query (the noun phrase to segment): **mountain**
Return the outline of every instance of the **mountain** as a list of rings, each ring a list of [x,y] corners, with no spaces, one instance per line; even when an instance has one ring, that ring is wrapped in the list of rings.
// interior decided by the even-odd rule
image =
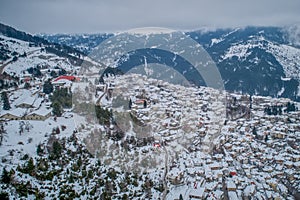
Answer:
[[[278,27],[244,27],[246,28],[228,29],[204,30],[193,31],[185,33],[204,47],[216,64],[222,76],[226,90],[235,92],[276,97],[285,97],[299,101],[300,99],[300,72],[299,74],[300,63],[299,52],[300,54],[299,44],[291,40],[289,29]],[[174,54],[162,51],[158,49],[143,49],[138,51],[129,53],[130,55],[126,60],[119,63],[119,68],[128,69],[144,63],[144,57],[147,56],[147,61],[154,62],[171,66],[177,65],[189,69],[188,63],[183,60],[177,60],[173,62]],[[50,41],[62,44],[69,45],[74,48],[81,50],[88,54],[99,44],[108,38],[113,36],[113,34],[98,34],[68,35],[60,34],[58,35],[41,35],[45,38]],[[203,81],[192,81],[199,85],[203,85]],[[198,77],[193,78],[198,80]]]
[[[20,41],[27,42],[29,43],[29,46],[34,47],[32,46],[39,47],[44,47],[47,52],[52,53],[58,56],[67,58],[72,64],[78,64],[82,63],[82,61],[84,60],[80,59],[86,55],[80,51],[76,49],[63,44],[53,43],[55,42],[50,42],[43,38],[36,36],[31,35],[27,33],[17,30],[14,28],[4,24],[0,23],[0,34],[9,38],[16,39]],[[4,61],[8,59],[18,55],[18,53],[16,52],[11,52],[6,48],[9,46],[5,46],[1,45],[1,50],[0,48],[1,55],[0,59]]]
[[[46,34],[41,34],[37,35],[51,42],[59,44],[66,45],[85,53],[86,54],[90,53],[90,52],[102,42],[112,36],[114,35],[112,34],[107,33],[103,34],[77,34],[73,35],[59,34],[48,35]]]
[[[212,32],[205,33],[197,32],[193,32],[187,33],[193,38],[203,45],[217,65],[223,78],[227,90],[245,93],[276,97],[287,97],[299,101],[300,91],[299,83],[300,77],[299,69],[300,65],[300,60],[298,56],[300,52],[299,48],[289,42],[287,33],[284,28],[270,27],[247,27],[247,28],[231,30],[219,30]]]
[[[17,86],[22,86],[23,80],[31,74],[33,78],[54,78],[60,75],[63,75],[67,73],[76,75],[83,66],[83,69],[86,65],[89,70],[92,66],[102,67],[99,63],[93,61],[80,51],[74,48],[61,44],[50,42],[40,37],[31,35],[0,23],[0,89],[6,89]]]

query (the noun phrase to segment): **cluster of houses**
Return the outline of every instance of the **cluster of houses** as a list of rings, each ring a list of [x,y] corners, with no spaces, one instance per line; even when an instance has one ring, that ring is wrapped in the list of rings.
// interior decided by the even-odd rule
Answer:
[[[9,98],[11,109],[7,110],[1,110],[0,114],[0,118],[2,121],[9,120],[45,120],[51,116],[52,114],[51,102],[46,94],[42,92],[42,87],[40,83],[37,87],[33,87],[29,89],[17,89],[19,90],[9,92]],[[52,82],[54,88],[63,87],[71,88],[73,81],[78,81],[78,78],[74,76],[61,76],[54,79]]]
[[[227,94],[226,99],[234,99],[234,103],[228,104],[215,101],[220,95],[217,91],[207,88],[183,88],[177,85],[173,85],[160,81],[146,78],[139,75],[133,74],[119,77],[115,84],[129,104],[124,106],[141,121],[146,124],[152,124],[151,135],[155,138],[156,146],[160,148],[164,146],[168,152],[170,162],[167,167],[166,177],[170,191],[166,199],[179,199],[179,195],[186,199],[250,199],[254,196],[258,199],[294,199],[295,191],[300,191],[300,112],[297,111],[276,116],[268,115],[264,113],[265,106],[272,105],[286,104],[289,99],[274,99],[266,97],[250,97],[245,95]],[[226,111],[236,109],[241,109],[237,113],[231,112],[230,116],[226,118]]]
[[[37,89],[19,89],[19,90],[12,92],[11,93],[9,97],[10,102],[11,106],[11,109],[7,110],[1,110],[1,114],[0,116],[1,120],[44,120],[51,116],[52,109],[51,111],[50,106],[50,104],[46,102],[46,100],[43,94]]]
[[[252,109],[252,118],[248,119],[242,118],[230,121],[223,127],[219,143],[209,155],[199,151],[186,153],[178,159],[173,161],[169,176],[172,190],[170,194],[175,190],[180,192],[185,198],[198,199],[221,199],[225,197],[229,199],[251,199],[255,196],[258,199],[299,199],[300,183],[300,111],[288,113],[280,116],[269,116],[263,114],[264,105],[262,101],[268,104],[280,103],[284,105],[288,100],[284,99],[273,101],[273,99],[256,97],[257,104],[254,104],[255,109]],[[179,199],[177,191],[177,196],[170,195],[170,199]],[[255,126],[255,134],[253,131]]]

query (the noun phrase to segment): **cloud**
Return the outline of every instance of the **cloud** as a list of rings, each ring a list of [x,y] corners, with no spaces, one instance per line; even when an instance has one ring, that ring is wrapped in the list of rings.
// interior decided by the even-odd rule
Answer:
[[[296,24],[294,24],[290,26],[286,27],[285,31],[286,30],[289,42],[294,45],[300,47],[300,23]]]
[[[99,32],[125,30],[133,28],[150,26],[189,30],[192,29],[197,29],[203,26],[216,27],[233,27],[251,25],[280,26],[296,22],[294,21],[300,18],[299,7],[300,9],[300,1],[296,0],[290,0],[288,3],[280,0],[254,0],[250,1],[240,0],[212,0],[208,1],[202,0],[189,0],[185,1],[177,0],[99,0],[21,0],[0,0],[1,5],[0,10],[0,19],[3,22],[32,33],[46,32],[49,33],[61,32],[66,33]]]

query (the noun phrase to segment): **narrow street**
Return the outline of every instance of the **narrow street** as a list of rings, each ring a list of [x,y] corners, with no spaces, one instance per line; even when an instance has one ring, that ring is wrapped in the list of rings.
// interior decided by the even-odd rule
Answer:
[[[106,83],[103,94],[96,100],[96,105],[102,106],[101,105],[101,100],[105,95],[107,92],[108,85]]]

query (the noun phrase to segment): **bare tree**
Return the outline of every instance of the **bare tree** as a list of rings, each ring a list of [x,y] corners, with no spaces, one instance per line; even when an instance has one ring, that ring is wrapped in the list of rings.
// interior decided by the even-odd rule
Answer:
[[[19,124],[19,134],[21,135],[24,131],[25,126],[25,122],[24,121],[20,121]]]

